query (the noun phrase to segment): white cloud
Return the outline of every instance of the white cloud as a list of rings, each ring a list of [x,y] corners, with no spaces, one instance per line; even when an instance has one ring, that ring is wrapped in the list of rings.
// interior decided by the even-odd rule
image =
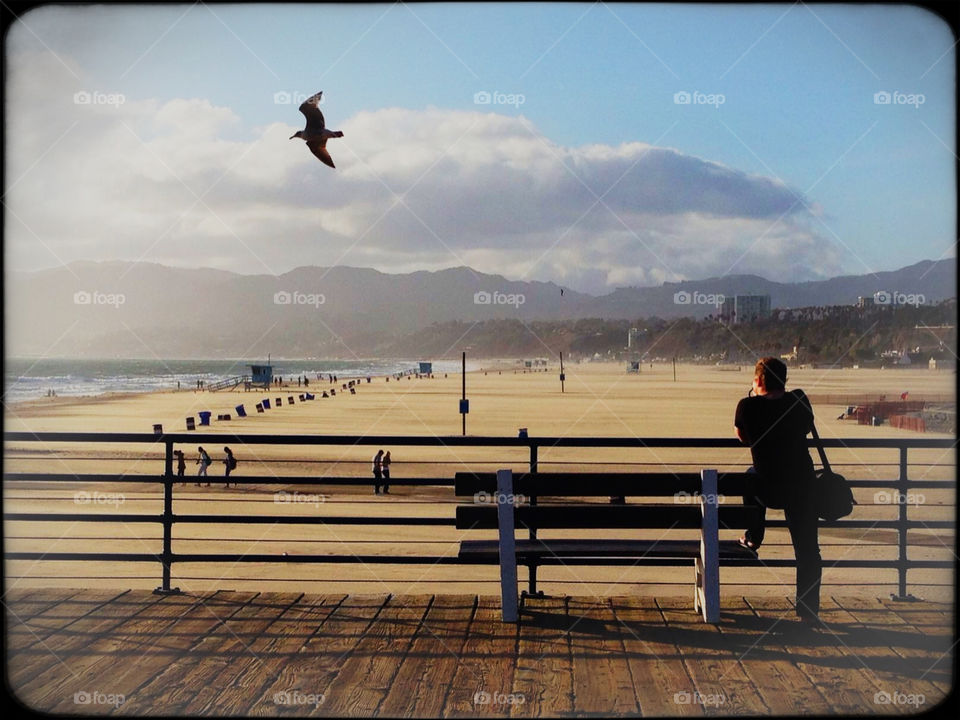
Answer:
[[[93,89],[79,67],[43,52],[11,57],[8,96],[7,205],[20,221],[7,223],[7,267],[32,268],[77,259],[140,259],[191,266],[213,265],[243,272],[280,272],[306,264],[370,265],[387,272],[468,264],[482,271],[555,282],[598,293],[616,286],[748,271],[781,280],[833,275],[841,268],[833,246],[810,228],[811,203],[775,179],[753,175],[673,149],[643,144],[561,146],[546,138],[526,118],[434,108],[419,110],[391,108],[362,112],[332,125],[346,136],[328,142],[337,170],[319,164],[300,140],[287,139],[303,123],[300,115],[285,105],[283,121],[248,129],[233,111],[201,99],[127,98],[117,105],[75,104],[74,93]]]

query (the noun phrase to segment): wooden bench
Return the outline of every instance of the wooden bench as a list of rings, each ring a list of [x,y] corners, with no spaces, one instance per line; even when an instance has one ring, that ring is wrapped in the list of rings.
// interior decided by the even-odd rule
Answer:
[[[456,527],[461,530],[498,529],[498,540],[465,540],[460,542],[459,559],[468,564],[500,564],[503,621],[516,622],[518,615],[517,564],[528,566],[530,594],[536,594],[536,567],[543,565],[694,565],[695,574],[694,608],[702,613],[706,623],[719,621],[719,565],[724,564],[751,564],[757,556],[734,540],[719,541],[719,527],[744,530],[756,516],[758,507],[741,503],[747,480],[747,473],[726,473],[718,478],[717,470],[706,469],[698,473],[592,474],[568,473],[527,473],[514,475],[509,469],[491,473],[457,473],[454,480],[457,497],[472,497],[474,502],[456,507]],[[536,532],[548,529],[583,530],[623,529],[700,530],[700,540],[667,539],[647,540],[608,539],[597,533],[578,539],[539,539]],[[671,498],[671,502],[583,502],[584,497]],[[527,528],[529,539],[516,539],[516,528]],[[724,498],[737,502],[718,502],[722,489]]]

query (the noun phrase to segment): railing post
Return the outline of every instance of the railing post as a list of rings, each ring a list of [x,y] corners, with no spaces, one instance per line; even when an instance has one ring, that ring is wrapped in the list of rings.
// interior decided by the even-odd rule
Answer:
[[[528,566],[528,593],[531,595],[543,594],[537,590],[537,566],[534,560]],[[531,442],[530,447],[530,473],[534,473],[538,472],[538,444]],[[535,527],[528,527],[529,539],[533,540],[537,538],[537,531]],[[534,494],[529,496],[529,505],[534,508],[537,504],[537,498]]]
[[[907,500],[908,492],[908,447],[905,443],[899,447],[899,464],[898,495],[897,499],[898,509],[898,559],[897,563],[898,579],[898,594],[891,594],[891,599],[898,601],[914,601],[918,599],[907,592],[907,582],[908,560],[907,552],[908,540],[908,504]]]
[[[162,568],[162,585],[154,590],[154,594],[168,595],[173,594],[180,594],[180,588],[170,588],[172,556],[172,527],[173,523],[172,496],[174,479],[173,466],[173,442],[166,439],[163,481],[164,492],[163,525],[163,543],[161,556]]]
[[[498,515],[499,541],[499,557],[501,578],[502,618],[504,622],[518,622],[517,571],[515,540],[514,494],[512,470],[497,470],[497,494],[496,499]]]

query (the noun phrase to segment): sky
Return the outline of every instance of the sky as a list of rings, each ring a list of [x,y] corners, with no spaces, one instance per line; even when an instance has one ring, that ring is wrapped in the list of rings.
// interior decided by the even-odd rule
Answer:
[[[6,271],[50,268],[78,260],[128,260],[276,275],[304,265],[347,265],[397,273],[465,266],[515,279],[548,281],[599,295],[619,287],[749,273],[784,282],[891,270],[925,260],[956,257],[955,39],[946,23],[917,6],[851,5],[645,5],[595,2],[554,4],[464,4],[44,6],[19,17],[6,34],[4,249]],[[345,133],[327,144],[337,169],[322,165],[293,134],[305,124],[297,105],[320,89],[328,127]]]

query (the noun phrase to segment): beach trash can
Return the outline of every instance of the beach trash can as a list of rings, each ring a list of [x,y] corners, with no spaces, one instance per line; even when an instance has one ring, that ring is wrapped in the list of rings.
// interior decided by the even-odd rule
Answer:
[[[871,421],[872,426],[880,426],[882,423],[882,418],[876,416],[872,416]]]
[[[209,426],[212,413],[211,411],[199,411],[198,414],[201,426]]]
[[[304,393],[303,395],[302,393],[298,395],[300,402],[304,402],[306,398]]]
[[[229,421],[231,420],[231,416],[229,413],[225,413],[227,414],[223,414],[219,419],[225,421]]]
[[[328,398],[329,396],[327,392],[325,390],[322,394],[323,399],[324,398]]]
[[[256,410],[259,414],[264,412],[264,408],[262,403],[257,403],[256,406]]]
[[[295,404],[294,400],[294,396],[288,396],[288,404],[292,405]]]
[[[281,407],[282,405],[282,398],[278,397],[279,398],[275,398],[275,404],[277,407]]]
[[[245,409],[243,405],[239,405],[235,407],[235,409],[238,417],[246,417],[246,414]]]
[[[528,438],[528,428],[519,428],[518,434],[518,438]]]
[[[153,430],[156,436],[157,435],[162,435],[163,431],[162,424],[154,424],[153,426]]]
[[[330,391],[331,396],[335,396],[336,394],[336,390],[333,388],[331,388]]]
[[[315,395],[308,393],[305,395],[305,399],[308,400],[313,400],[315,399]]]
[[[186,428],[189,432],[195,430],[195,418],[191,416],[186,418]]]
[[[262,400],[262,405],[265,410],[267,410],[271,409],[271,403],[270,399],[267,398]]]
[[[351,387],[349,390],[351,394],[356,394],[356,392],[355,388]]]

